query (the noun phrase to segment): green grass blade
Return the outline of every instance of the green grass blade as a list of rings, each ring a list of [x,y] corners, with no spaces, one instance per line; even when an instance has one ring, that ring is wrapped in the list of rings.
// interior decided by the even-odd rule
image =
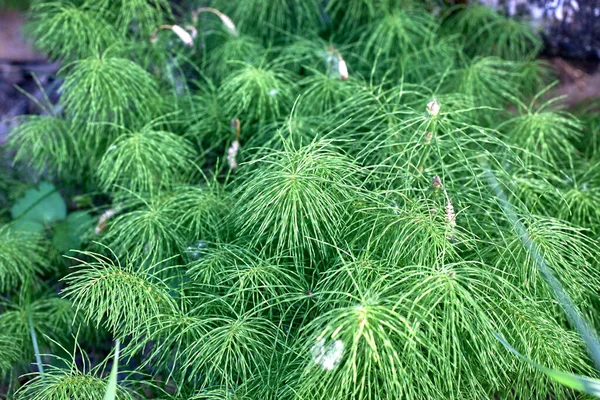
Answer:
[[[485,163],[484,168],[488,183],[495,193],[503,212],[519,237],[524,247],[534,261],[539,271],[554,293],[555,296],[563,308],[569,320],[577,330],[584,341],[596,368],[600,370],[600,344],[597,337],[582,316],[552,271],[543,258],[539,249],[528,234],[525,228],[519,219],[513,205],[511,204],[502,190],[500,184],[487,163]]]
[[[543,366],[533,362],[521,354],[507,342],[497,333],[495,333],[496,338],[504,345],[504,347],[521,359],[529,364],[539,371],[547,375],[548,377],[565,386],[600,398],[600,380],[595,379],[549,368]]]
[[[120,347],[119,341],[117,339],[115,348],[114,361],[111,373],[107,387],[107,389],[104,396],[104,400],[115,400],[116,398],[117,385],[118,363]]]

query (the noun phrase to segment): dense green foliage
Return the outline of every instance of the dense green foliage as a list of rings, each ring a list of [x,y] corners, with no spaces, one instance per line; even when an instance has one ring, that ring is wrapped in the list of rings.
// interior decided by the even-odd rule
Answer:
[[[111,363],[112,339],[121,343],[116,398],[215,399],[394,400],[398,399],[567,398],[572,393],[508,352],[496,338],[498,332],[524,356],[543,366],[591,376],[595,374],[581,338],[575,333],[498,204],[487,183],[483,164],[491,166],[529,235],[578,307],[598,326],[600,187],[598,121],[592,117],[578,119],[547,98],[549,73],[535,58],[541,43],[526,23],[507,19],[484,7],[440,8],[442,2],[371,0],[214,0],[207,9],[187,1],[172,11],[166,0],[37,0],[32,3],[28,31],[38,48],[62,63],[60,101],[39,100],[41,115],[22,117],[7,143],[14,157],[16,172],[0,175],[0,200],[6,209],[0,223],[0,368],[11,395],[18,399],[99,399],[105,394]],[[27,174],[43,182],[37,190],[28,190]]]

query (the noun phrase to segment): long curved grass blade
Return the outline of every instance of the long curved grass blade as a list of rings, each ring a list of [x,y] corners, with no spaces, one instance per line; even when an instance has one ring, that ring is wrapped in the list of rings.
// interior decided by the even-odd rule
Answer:
[[[552,379],[568,387],[600,398],[600,380],[595,379],[588,377],[574,374],[545,367],[530,360],[521,354],[514,348],[510,344],[506,342],[502,336],[497,333],[495,333],[496,338],[504,345],[504,347],[515,355]]]
[[[520,221],[514,208],[502,190],[498,181],[488,164],[484,164],[484,170],[487,177],[488,183],[495,193],[503,212],[521,240],[524,247],[530,254],[541,274],[553,291],[556,298],[562,306],[570,321],[578,331],[585,343],[589,353],[597,369],[600,369],[600,344],[597,337],[582,316],[552,271],[543,258],[539,249],[528,234],[526,229]]]
[[[120,347],[119,341],[117,339],[115,346],[114,361],[106,392],[104,396],[104,400],[115,400],[116,398],[117,385],[118,363]]]

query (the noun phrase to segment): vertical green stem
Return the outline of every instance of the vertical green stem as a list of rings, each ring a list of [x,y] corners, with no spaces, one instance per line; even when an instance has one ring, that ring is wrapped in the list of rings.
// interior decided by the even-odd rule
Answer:
[[[27,316],[30,333],[34,349],[37,364],[40,375],[43,376],[44,372],[40,354],[39,349],[37,338],[34,327],[30,311]]]
[[[431,151],[431,147],[433,146],[433,142],[437,135],[437,120],[436,122],[437,117],[434,117],[433,121],[428,125],[425,134],[431,131],[432,135],[431,143],[428,143],[424,151],[421,155],[417,164],[417,168],[425,168],[424,164],[428,157]]]

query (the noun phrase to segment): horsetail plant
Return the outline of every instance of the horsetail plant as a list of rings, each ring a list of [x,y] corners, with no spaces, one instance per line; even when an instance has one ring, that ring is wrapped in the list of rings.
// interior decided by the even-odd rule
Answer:
[[[593,330],[598,328],[600,180],[595,118],[560,108],[558,99],[550,99],[549,71],[536,57],[541,42],[526,22],[509,19],[482,5],[449,7],[439,2],[371,0],[239,0],[179,1],[173,9],[167,0],[33,0],[27,31],[37,48],[61,64],[58,96],[29,97],[40,108],[40,115],[17,117],[5,154],[15,159],[10,173],[0,175],[0,371],[9,399],[153,399],[368,400],[576,398],[573,390],[551,380],[578,375],[599,378],[584,341],[574,329],[537,266],[540,257]],[[488,185],[491,171],[517,215],[508,221]],[[537,250],[536,256],[522,246],[523,234]]]

